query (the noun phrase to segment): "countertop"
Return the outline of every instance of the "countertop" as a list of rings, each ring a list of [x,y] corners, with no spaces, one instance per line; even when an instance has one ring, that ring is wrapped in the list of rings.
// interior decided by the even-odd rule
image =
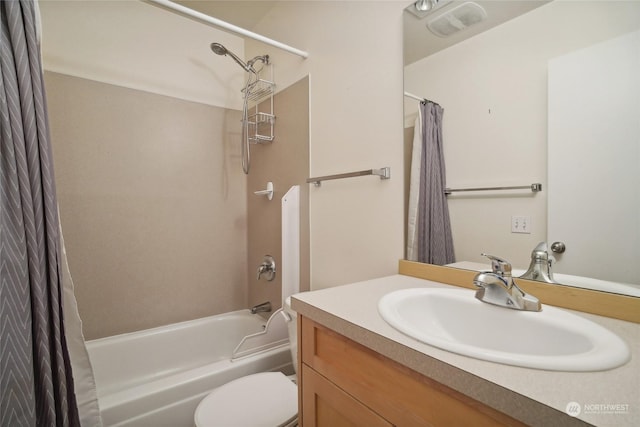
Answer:
[[[387,324],[378,313],[377,306],[379,299],[387,293],[401,289],[427,287],[461,288],[427,280],[401,275],[395,275],[316,291],[295,294],[292,299],[292,308],[300,314],[326,326],[359,343],[407,367],[530,425],[548,427],[592,424],[598,426],[640,426],[640,360],[637,353],[640,348],[640,324],[603,317],[575,311],[568,311],[600,324],[614,332],[627,342],[632,352],[631,360],[619,368],[596,372],[558,372],[510,366],[467,357],[424,344],[399,332]],[[567,409],[569,405],[580,410],[577,416],[568,416]],[[475,291],[467,290],[471,299]]]

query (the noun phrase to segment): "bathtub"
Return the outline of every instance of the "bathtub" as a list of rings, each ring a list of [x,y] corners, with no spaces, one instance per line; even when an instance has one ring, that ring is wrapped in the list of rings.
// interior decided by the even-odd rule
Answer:
[[[258,315],[252,315],[248,309],[131,333],[88,341],[87,346],[95,377],[99,403],[105,426],[149,426],[192,427],[194,413],[198,403],[213,389],[234,379],[254,373],[268,371],[281,371],[287,374],[293,373],[289,348],[286,342],[279,341],[270,346],[261,346],[252,353],[244,351],[242,357],[232,358],[234,350],[245,336],[261,332],[265,327],[266,321]]]

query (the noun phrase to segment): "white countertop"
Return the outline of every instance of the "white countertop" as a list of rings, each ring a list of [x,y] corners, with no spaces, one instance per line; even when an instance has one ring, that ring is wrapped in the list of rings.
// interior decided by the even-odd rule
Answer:
[[[563,372],[532,369],[504,365],[463,356],[424,344],[399,332],[387,324],[377,312],[378,300],[385,294],[400,289],[426,287],[453,287],[441,283],[400,275],[386,277],[310,292],[300,293],[293,297],[292,308],[300,314],[337,331],[351,339],[408,367],[530,425],[551,426],[584,425],[583,421],[598,426],[640,426],[640,360],[637,353],[640,348],[640,324],[568,310],[606,327],[626,341],[632,352],[632,359],[620,368],[597,372]],[[568,416],[567,406],[574,403],[580,404],[580,414],[576,417]],[[475,291],[468,290],[471,299]]]

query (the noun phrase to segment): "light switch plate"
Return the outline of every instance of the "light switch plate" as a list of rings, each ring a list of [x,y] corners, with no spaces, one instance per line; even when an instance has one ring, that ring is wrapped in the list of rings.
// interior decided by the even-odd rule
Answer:
[[[516,233],[531,234],[531,216],[524,216],[518,215],[520,216],[511,216],[511,232]]]

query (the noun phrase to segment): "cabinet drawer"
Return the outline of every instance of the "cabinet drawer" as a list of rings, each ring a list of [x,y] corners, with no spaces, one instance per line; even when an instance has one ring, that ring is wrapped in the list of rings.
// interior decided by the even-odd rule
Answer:
[[[368,408],[309,367],[303,364],[302,369],[304,380],[304,388],[302,392],[302,402],[303,406],[302,417],[302,426],[307,427],[345,427],[356,426],[379,427],[392,427],[392,425]]]
[[[393,424],[401,426],[427,425],[438,426],[467,425],[492,427],[499,425],[524,426],[512,418],[397,363],[333,331],[306,318],[302,317],[300,325],[302,363],[309,366],[343,390]],[[303,390],[305,385],[306,378],[303,373]]]

